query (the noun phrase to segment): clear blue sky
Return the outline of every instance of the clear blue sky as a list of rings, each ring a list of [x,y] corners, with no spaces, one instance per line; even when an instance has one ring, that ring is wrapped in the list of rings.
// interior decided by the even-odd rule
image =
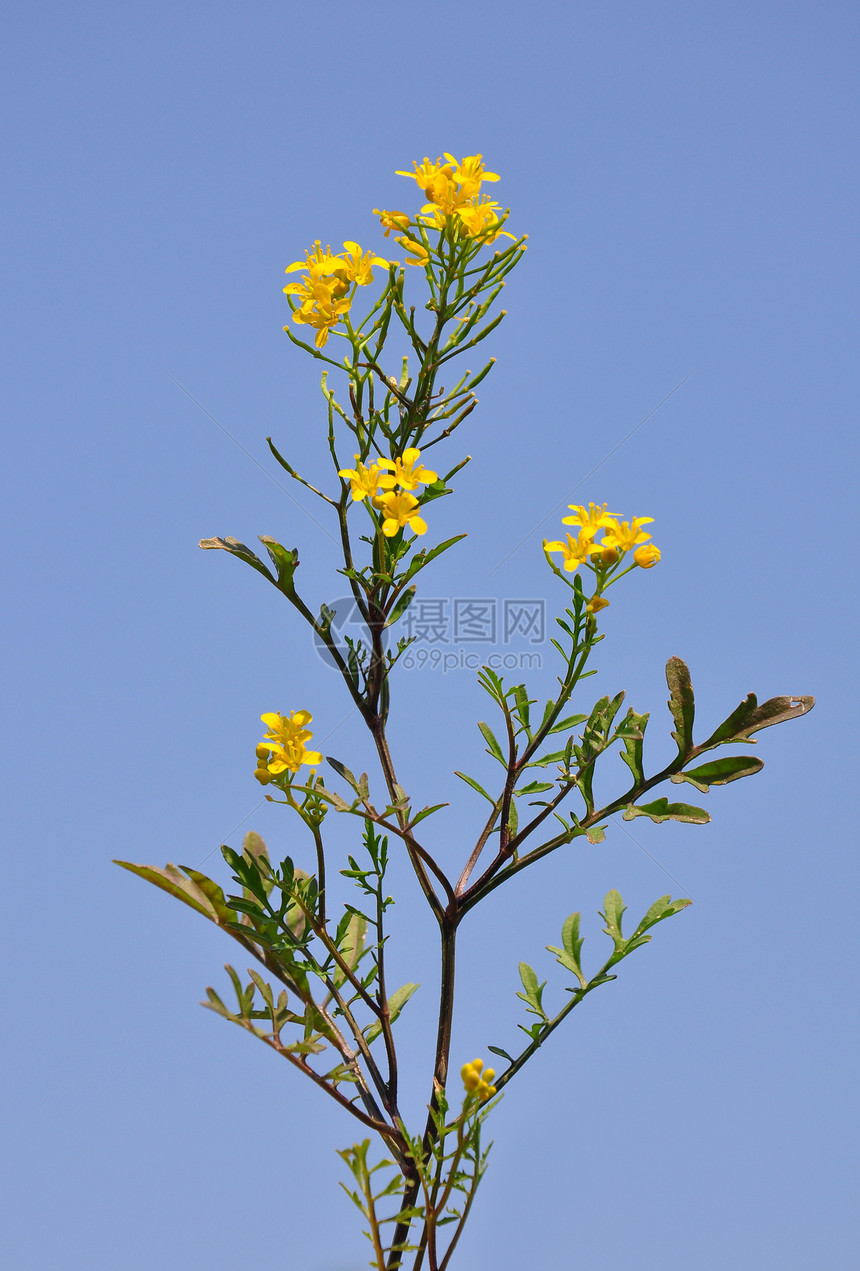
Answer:
[[[483,152],[530,250],[505,293],[510,317],[490,343],[498,364],[450,457],[475,456],[430,532],[471,531],[426,587],[429,597],[562,598],[538,547],[573,494],[654,518],[662,565],[634,577],[608,613],[595,690],[625,688],[636,710],[652,710],[655,756],[669,745],[662,665],[674,653],[690,663],[704,721],[718,720],[746,694],[817,693],[809,718],[761,735],[762,775],[707,796],[712,825],[614,827],[601,847],[573,847],[491,901],[463,936],[463,1004],[454,1053],[464,1059],[515,1039],[518,959],[546,968],[564,916],[581,908],[593,958],[605,943],[596,910],[611,885],[639,912],[666,890],[695,900],[558,1034],[495,1114],[495,1150],[458,1266],[464,1271],[635,1265],[643,1271],[852,1271],[856,1266],[856,745],[857,235],[857,7],[846,3],[435,3],[58,4],[33,1],[4,16],[4,515],[6,916],[3,922],[5,1245],[15,1271],[225,1271],[261,1256],[266,1266],[341,1271],[366,1265],[352,1208],[335,1186],[352,1127],[263,1047],[195,1005],[234,951],[220,933],[109,863],[111,857],[209,866],[226,879],[216,848],[253,826],[286,852],[294,829],[263,806],[251,770],[262,710],[311,708],[324,750],[359,768],[371,757],[338,683],[278,595],[235,561],[196,551],[200,536],[270,534],[300,549],[315,601],[340,595],[332,547],[265,456],[268,433],[307,475],[326,476],[317,370],[284,337],[283,269],[314,239],[376,241],[372,208],[404,203],[401,169],[426,154]],[[483,770],[475,719],[486,714],[471,672],[422,669],[401,675],[391,729],[404,779],[422,801],[454,800],[436,844],[453,869],[479,811],[450,769]],[[403,1042],[418,1063],[430,1036],[434,931],[404,877],[393,946],[401,976],[425,985],[402,1019]],[[423,1079],[407,1089],[416,1116],[425,1095]]]

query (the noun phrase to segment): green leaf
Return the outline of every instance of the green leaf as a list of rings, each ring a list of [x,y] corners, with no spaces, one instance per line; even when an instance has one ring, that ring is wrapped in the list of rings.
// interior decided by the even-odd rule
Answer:
[[[256,554],[244,544],[234,537],[229,536],[225,538],[217,537],[200,540],[199,545],[200,549],[222,549],[242,560],[260,573],[275,585],[278,585],[276,579]]]
[[[638,938],[646,931],[661,921],[683,910],[691,905],[692,901],[688,899],[679,899],[672,901],[670,895],[663,896],[651,906],[636,928],[633,938]]]
[[[574,728],[587,719],[588,717],[579,713],[578,715],[573,715],[555,723],[548,731],[547,735],[551,735],[560,732]],[[555,703],[548,703],[549,706]]]
[[[367,921],[364,916],[354,912],[349,915],[349,919],[339,941],[339,951],[350,970],[354,970],[359,961],[365,945]],[[346,981],[346,974],[340,966],[336,966],[333,973],[333,982],[339,987]]]
[[[562,930],[562,940],[563,948],[547,946],[548,951],[555,953],[559,963],[567,969],[573,972],[584,988],[587,982],[581,967],[581,949],[585,939],[579,935],[581,916],[579,912],[570,915],[565,921]]]
[[[116,864],[143,878],[191,907],[217,925],[232,921],[233,913],[227,904],[222,890],[214,881],[195,871],[187,871],[192,877],[187,877],[174,865],[169,863],[162,869],[153,866],[139,865],[115,859]]]
[[[603,916],[606,922],[605,932],[613,939],[617,951],[623,949],[627,942],[623,936],[621,924],[623,915],[626,909],[621,896],[617,890],[612,889],[605,896]]]
[[[666,680],[671,694],[668,704],[676,726],[671,734],[677,744],[680,757],[686,756],[693,747],[694,697],[689,671],[685,663],[679,657],[671,657],[666,665]]]
[[[396,623],[405,612],[413,600],[417,592],[417,586],[413,585],[404,590],[398,597],[385,622],[385,626],[389,627]]]
[[[624,750],[620,752],[622,760],[626,763],[631,770],[636,785],[640,785],[645,779],[643,767],[643,754],[644,734],[649,718],[649,714],[638,715],[630,708],[623,722],[625,730],[622,736]]]
[[[537,975],[532,967],[524,962],[519,962],[519,974],[528,1000],[533,1001],[537,998],[539,987]]]
[[[205,1007],[212,1010],[226,1018],[232,1021],[236,1018],[233,1012],[228,1009],[213,988],[207,986],[206,991],[208,1000],[199,1004]]]
[[[631,820],[639,816],[646,816],[656,823],[661,823],[667,820],[675,820],[681,822],[699,824],[706,824],[710,822],[710,816],[705,810],[683,803],[669,803],[666,797],[662,797],[648,804],[638,805],[629,805],[623,813],[623,820]]]
[[[478,727],[488,745],[489,751],[499,762],[506,766],[506,764],[501,747],[488,725],[484,722],[478,722]]]
[[[494,1054],[498,1055],[500,1057],[505,1059],[509,1062],[513,1063],[513,1057],[506,1051],[502,1048],[494,1045],[488,1045],[487,1049]]]
[[[525,993],[516,993],[519,998],[527,1003],[531,1010],[545,1020],[548,1018],[542,1006],[542,994],[546,982],[540,983],[534,970],[530,965],[524,962],[519,962],[519,972]]]
[[[770,699],[759,706],[755,694],[751,693],[714,732],[703,745],[702,749],[734,741],[750,740],[751,734],[772,725],[802,716],[813,708],[816,699],[811,696],[781,696]]]
[[[707,792],[711,785],[723,785],[739,778],[759,772],[764,766],[763,761],[754,756],[732,756],[703,765],[696,768],[674,774],[671,778],[672,783],[690,782],[701,792]]]
[[[514,792],[517,796],[529,795],[530,794],[541,793],[554,788],[554,783],[550,782],[533,781],[521,787]]]
[[[299,564],[298,549],[287,549],[274,539],[268,536],[259,536],[277,570],[277,584],[284,593],[289,595],[294,594],[294,573]]]
[[[449,806],[448,802],[437,805],[427,806],[419,811],[412,819],[409,824],[410,830],[421,821],[444,807]]]
[[[391,1024],[395,1021],[408,1001],[420,985],[416,983],[407,983],[388,997],[389,1016]],[[368,1044],[378,1038],[382,1031],[382,1025],[380,1021],[376,1021],[364,1032]]]
[[[530,740],[531,738],[530,723],[530,706],[531,704],[524,685],[514,686],[512,690],[516,706],[516,710],[519,720],[523,727]]]
[[[339,761],[329,756],[326,756],[326,761],[340,777],[348,783],[356,793],[360,793],[359,783],[352,771]]]
[[[454,774],[479,793],[495,806],[496,800],[489,794],[483,788],[475,779],[459,771],[455,770]]]

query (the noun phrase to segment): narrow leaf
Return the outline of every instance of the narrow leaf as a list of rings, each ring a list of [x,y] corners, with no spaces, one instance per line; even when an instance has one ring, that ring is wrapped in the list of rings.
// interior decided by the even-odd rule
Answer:
[[[506,764],[501,747],[488,725],[484,722],[478,722],[478,727],[487,743],[490,752],[498,761],[504,765]]]
[[[492,804],[496,803],[495,799],[485,791],[475,779],[459,771],[455,771],[454,774],[478,792]]]

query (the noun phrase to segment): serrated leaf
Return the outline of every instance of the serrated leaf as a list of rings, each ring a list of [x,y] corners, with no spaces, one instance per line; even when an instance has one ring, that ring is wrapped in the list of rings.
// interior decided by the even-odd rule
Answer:
[[[816,699],[811,696],[790,697],[783,696],[770,699],[759,706],[755,694],[751,693],[714,732],[704,744],[703,749],[733,741],[750,740],[751,734],[772,725],[802,716],[813,708]]]
[[[723,785],[739,778],[759,772],[764,766],[763,761],[754,756],[732,756],[703,765],[696,768],[674,774],[671,778],[673,783],[689,782],[702,792],[707,792],[711,785]]]
[[[623,820],[631,820],[639,816],[646,816],[656,823],[661,823],[667,820],[675,820],[681,822],[697,824],[705,824],[710,822],[710,816],[705,810],[683,803],[670,803],[666,797],[662,797],[648,804],[636,805],[629,805],[623,813]]]
[[[675,723],[675,728],[671,735],[675,739],[680,756],[685,757],[693,747],[694,697],[689,671],[685,663],[679,657],[671,657],[667,663],[665,671],[667,683],[670,691],[669,707]]]
[[[397,1018],[405,1005],[420,985],[416,983],[407,983],[389,996],[388,1001],[390,1022],[393,1023]],[[373,1041],[382,1033],[382,1025],[380,1021],[376,1021],[365,1031],[365,1036],[368,1043]]]

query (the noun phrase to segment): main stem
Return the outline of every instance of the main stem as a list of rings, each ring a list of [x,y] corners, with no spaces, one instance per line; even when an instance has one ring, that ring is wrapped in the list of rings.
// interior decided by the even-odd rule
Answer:
[[[441,952],[441,976],[436,1047],[432,1094],[422,1144],[425,1162],[429,1156],[436,1134],[434,1114],[438,1109],[438,1097],[447,1084],[451,1039],[455,985],[456,933],[460,914],[449,907],[440,920]],[[407,1240],[411,1224],[411,1219],[403,1219],[397,1223],[392,1240],[392,1249],[386,1271],[398,1271],[402,1266],[402,1256],[397,1247]],[[415,1205],[420,1188],[420,1179],[417,1173],[414,1177],[406,1180],[402,1200],[402,1210],[409,1210]],[[415,1271],[420,1267],[423,1251],[423,1242],[415,1263]]]

